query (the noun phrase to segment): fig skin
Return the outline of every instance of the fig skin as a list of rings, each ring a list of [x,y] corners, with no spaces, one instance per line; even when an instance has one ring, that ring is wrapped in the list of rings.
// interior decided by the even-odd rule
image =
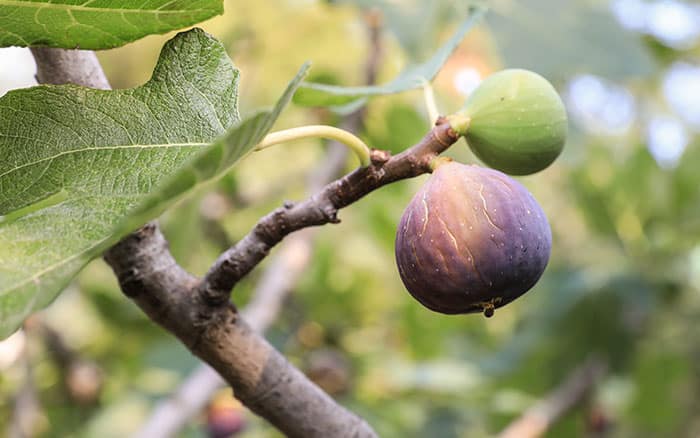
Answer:
[[[395,253],[400,276],[409,293],[427,308],[445,314],[483,312],[490,317],[494,309],[509,303],[529,290],[539,280],[548,262],[551,249],[551,230],[544,213],[532,195],[518,182],[496,170],[452,162],[437,166],[431,177],[410,202],[401,219],[397,232]]]
[[[511,175],[526,175],[540,171],[549,166],[560,154],[565,143],[568,131],[568,120],[564,105],[556,90],[545,78],[531,71],[519,69],[507,69],[496,73],[486,78],[468,98],[463,109],[458,113],[470,119],[468,127],[462,132],[470,148],[479,159],[489,166]]]

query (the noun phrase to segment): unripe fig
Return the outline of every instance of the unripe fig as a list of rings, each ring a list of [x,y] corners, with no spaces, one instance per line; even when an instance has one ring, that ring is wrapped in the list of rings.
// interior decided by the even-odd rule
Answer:
[[[563,103],[554,87],[543,77],[533,72],[520,69],[507,69],[487,77],[467,99],[464,109],[459,114],[471,120],[462,133],[465,137],[470,148],[484,163],[491,167],[512,175],[524,175],[537,172],[549,166],[561,152],[565,142],[568,129],[567,114]]]
[[[499,171],[455,162],[448,162],[437,167],[431,177],[410,202],[401,219],[397,232],[395,251],[398,268],[402,281],[411,295],[429,309],[446,314],[483,312],[490,317],[494,309],[509,303],[530,289],[539,279],[547,265],[551,248],[551,231],[545,215],[532,195],[521,184]]]

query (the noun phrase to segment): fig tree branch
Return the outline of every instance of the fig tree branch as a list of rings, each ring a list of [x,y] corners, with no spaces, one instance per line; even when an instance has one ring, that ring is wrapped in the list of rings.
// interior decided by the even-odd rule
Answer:
[[[310,260],[315,230],[310,228],[295,233],[285,240],[270,262],[258,283],[248,305],[241,311],[241,315],[257,333],[263,334],[274,322],[281,310],[285,299],[294,286]],[[164,438],[173,436],[203,410],[216,391],[226,384],[216,371],[206,364],[200,364],[189,374],[172,394],[158,403],[144,423],[132,438]],[[318,169],[310,179],[315,180],[321,178],[327,179],[320,173],[327,174],[333,167],[334,175],[346,162],[347,150],[341,145],[329,149],[327,166]],[[311,181],[310,186],[318,187],[319,183]]]
[[[311,382],[245,322],[233,305],[228,302],[212,306],[195,293],[199,280],[181,268],[169,252],[167,242],[155,224],[149,224],[123,240],[105,254],[105,259],[115,272],[123,291],[153,320],[175,335],[196,355],[213,367],[232,387],[236,396],[250,409],[270,422],[289,437],[349,436],[372,437],[376,435],[364,421],[337,404],[324,392]]]
[[[292,290],[311,259],[316,228],[307,228],[291,235],[285,240],[272,258],[257,284],[251,299],[240,314],[256,332],[263,334],[274,322],[281,310],[285,299]],[[172,394],[158,403],[144,423],[135,434],[133,438],[164,438],[176,435],[192,418],[203,410],[215,392],[226,383],[208,364],[201,364],[190,373]],[[344,146],[336,141],[331,141],[321,165],[314,168],[308,177],[307,192],[313,195],[341,174],[347,160],[348,151]],[[382,23],[381,11],[371,10],[365,16],[369,39],[369,50],[364,68],[365,82],[369,85],[375,84],[382,53],[381,34]],[[365,106],[342,118],[340,125],[342,129],[357,134],[364,124]]]
[[[110,89],[111,87],[94,52],[86,50],[66,50],[41,47],[32,47],[31,51],[37,65],[36,81],[42,84],[75,84],[98,89]]]
[[[357,201],[369,193],[389,183],[431,172],[430,162],[460,138],[445,118],[440,117],[431,131],[417,144],[395,156],[381,150],[372,150],[370,156],[372,162],[369,166],[360,168],[338,180],[333,181],[316,194],[305,200],[295,204],[290,203],[273,211],[261,219],[248,234],[235,245],[221,255],[207,273],[198,287],[198,291],[204,300],[212,305],[219,305],[228,301],[230,292],[236,283],[264,259],[272,248],[291,232],[307,227],[340,222],[338,215],[339,210]]]
[[[607,363],[600,358],[592,357],[571,372],[567,379],[563,382],[549,394],[526,411],[511,423],[500,433],[499,438],[533,438],[541,436],[558,420],[582,401],[590,392],[595,385],[605,374],[607,370]]]

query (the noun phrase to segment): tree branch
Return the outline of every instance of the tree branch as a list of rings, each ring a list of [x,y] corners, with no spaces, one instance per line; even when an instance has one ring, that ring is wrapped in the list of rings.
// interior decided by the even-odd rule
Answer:
[[[502,431],[498,438],[533,438],[541,436],[557,421],[565,414],[579,403],[584,398],[607,371],[607,363],[600,359],[594,357],[587,360],[573,371],[562,384],[540,401],[523,413],[523,415],[515,420]]]
[[[263,274],[247,306],[241,311],[241,315],[257,333],[263,334],[273,323],[282,308],[283,302],[307,264],[312,251],[312,241],[316,230],[309,228],[298,232],[289,237],[278,250]],[[145,422],[135,434],[133,438],[165,438],[173,436],[196,415],[202,411],[214,393],[226,383],[211,367],[204,363],[196,367],[172,394],[159,402]],[[336,175],[345,163],[348,152],[344,146],[331,144],[326,159],[327,165],[319,168],[310,177],[309,187],[312,193],[318,190],[331,179],[330,175]]]
[[[66,50],[41,47],[32,47],[31,51],[37,66],[36,80],[41,84],[75,84],[98,89],[110,89],[111,87],[94,52],[85,50]]]
[[[150,224],[126,238],[106,253],[105,258],[117,275],[123,291],[135,301],[150,318],[174,334],[194,353],[212,366],[233,387],[235,396],[254,412],[265,418],[287,435],[293,437],[346,436],[370,437],[376,435],[363,420],[341,407],[284,359],[269,343],[251,329],[231,304],[211,306],[194,293],[198,280],[177,265],[167,249],[167,243],[157,226]]]
[[[293,234],[286,239],[273,257],[258,283],[250,301],[240,314],[256,332],[264,334],[278,316],[287,297],[310,261],[316,229],[308,228]],[[226,383],[211,367],[204,363],[198,366],[189,374],[172,394],[158,403],[133,438],[166,438],[175,435],[195,415],[202,411],[215,392]],[[339,175],[345,165],[347,157],[347,148],[336,141],[330,141],[322,165],[315,168],[308,177],[307,190],[308,194],[314,194]],[[382,13],[377,9],[372,9],[365,14],[369,40],[369,49],[364,69],[365,81],[368,86],[375,83],[382,55],[381,33],[382,25]],[[343,118],[339,127],[349,132],[358,133],[364,124],[366,106],[359,109]]]

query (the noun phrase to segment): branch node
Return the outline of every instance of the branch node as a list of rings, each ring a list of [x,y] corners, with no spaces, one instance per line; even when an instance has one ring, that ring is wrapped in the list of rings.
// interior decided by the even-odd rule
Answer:
[[[202,288],[200,288],[200,296],[204,304],[209,308],[215,308],[220,307],[230,301],[230,294],[223,293],[223,291],[217,288],[215,288],[209,285]]]
[[[138,268],[133,267],[122,272],[119,276],[119,280],[121,284],[123,293],[128,297],[133,299],[138,296],[142,293],[144,289],[144,285],[140,278],[141,274]]]
[[[445,149],[452,145],[458,137],[455,132],[451,127],[443,131],[441,130],[432,130],[431,134],[435,140],[437,142]],[[442,138],[444,132],[446,138]]]
[[[387,162],[388,162],[391,157],[391,153],[388,151],[376,149],[372,149],[370,155],[371,163],[376,167],[381,167]]]
[[[328,221],[329,223],[336,224],[340,223],[341,221],[338,217],[338,209],[332,206],[328,206],[322,209],[324,216]]]

